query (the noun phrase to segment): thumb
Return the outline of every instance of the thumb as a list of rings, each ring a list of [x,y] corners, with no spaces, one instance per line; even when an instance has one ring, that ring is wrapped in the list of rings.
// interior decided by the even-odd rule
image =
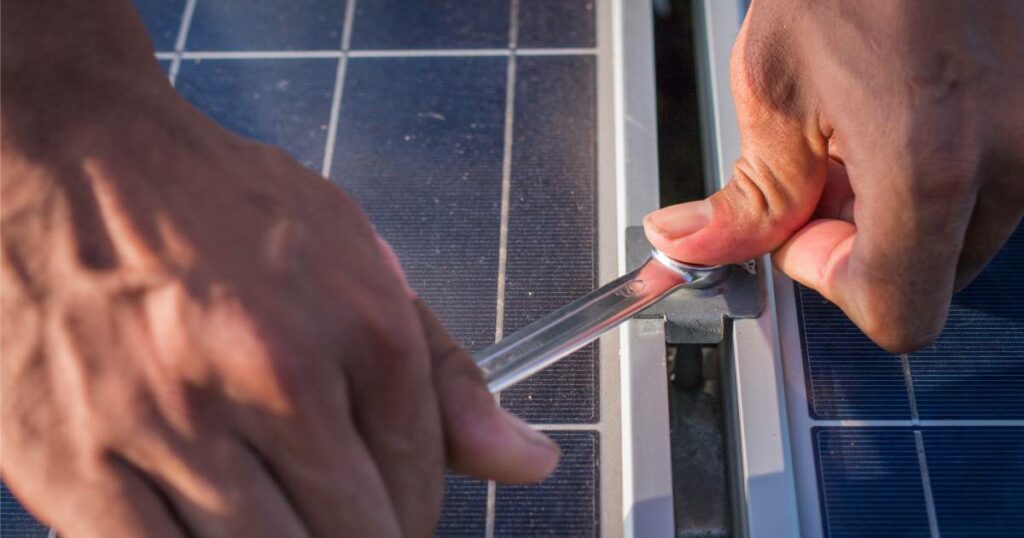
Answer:
[[[527,483],[539,481],[549,475],[557,464],[560,454],[556,445],[541,432],[499,407],[493,396],[487,390],[482,373],[473,360],[447,333],[432,311],[421,300],[415,303],[429,345],[436,393],[439,400],[448,464],[453,470],[481,479],[488,479],[508,483]]]
[[[794,69],[774,65],[761,54],[757,63],[747,62],[746,41],[742,34],[737,41],[732,60],[732,86],[741,138],[742,156],[735,162],[732,179],[723,189],[707,199],[671,206],[654,212],[647,216],[644,223],[648,238],[655,247],[676,259],[697,264],[724,264],[748,259],[778,248],[811,217],[821,195],[827,175],[828,141],[822,134],[815,114],[807,113],[808,106],[801,102],[802,91]],[[774,63],[791,60],[778,58]]]

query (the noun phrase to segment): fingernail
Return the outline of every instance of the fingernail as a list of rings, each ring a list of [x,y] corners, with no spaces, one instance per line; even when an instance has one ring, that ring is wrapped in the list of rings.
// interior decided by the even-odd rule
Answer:
[[[645,219],[654,232],[667,239],[677,239],[691,234],[703,228],[711,222],[713,214],[712,204],[707,200],[698,200],[663,208],[650,214]]]
[[[529,443],[535,445],[540,446],[560,455],[560,450],[556,444],[542,432],[532,427],[514,415],[504,410],[501,411],[505,414],[506,423],[519,434],[519,436]]]

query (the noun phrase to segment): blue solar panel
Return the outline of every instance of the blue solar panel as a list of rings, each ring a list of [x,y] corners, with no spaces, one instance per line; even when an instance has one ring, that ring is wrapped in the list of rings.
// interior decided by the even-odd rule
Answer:
[[[180,27],[186,0],[135,0],[135,4],[148,31],[156,51],[173,51]]]
[[[338,62],[334,59],[291,59],[183,60],[176,81],[177,89],[196,106],[228,129],[260,141],[281,146],[305,166],[319,172],[322,164]]]
[[[390,241],[402,261],[413,288],[439,312],[439,316],[463,345],[474,350],[494,342],[497,287],[506,77],[506,58],[479,58],[447,58],[351,59],[348,66],[331,177],[360,202],[382,235]]]
[[[1024,418],[1024,277],[1024,225],[1016,231],[1001,251],[974,283],[954,297],[946,327],[936,344],[911,356],[910,363],[917,406],[921,418],[978,418],[999,419]]]
[[[930,533],[926,504],[913,431],[908,428],[837,428],[825,427],[812,430],[818,467],[819,492],[823,513],[824,535],[833,538],[875,536],[929,537]]]
[[[847,318],[839,308],[814,291],[798,284],[796,302],[799,315],[810,416],[817,418],[910,418],[910,408],[905,378],[900,359],[876,346]]]
[[[936,343],[907,357],[912,393],[908,391],[900,359],[872,345],[837,309],[806,288],[798,288],[797,303],[800,315],[809,406],[813,418],[873,419],[900,418],[918,420],[952,419],[962,421],[944,428],[921,422],[922,455],[927,467],[936,525],[941,536],[1019,536],[1024,524],[1024,428],[1019,425],[994,426],[972,421],[1024,419],[1024,285],[1020,276],[1024,268],[1024,227],[1020,227],[977,280],[953,299],[946,328]],[[888,534],[928,534],[927,512],[920,506],[924,480],[918,465],[913,429],[905,427],[814,428],[820,492],[826,534],[834,537],[876,531]]]
[[[595,0],[572,0],[562,1],[540,0],[519,0],[518,15],[518,46],[523,48],[536,47],[593,47],[595,43]]]
[[[510,8],[508,0],[447,0],[442,2],[417,0],[374,0],[357,3],[352,38],[352,49],[447,49],[470,48],[506,48],[509,41],[509,16]]]
[[[445,480],[445,499],[441,517],[434,534],[438,538],[478,538],[485,535],[486,519],[487,483],[458,475],[448,474]]]
[[[518,57],[512,159],[505,307],[505,333],[511,332],[589,291],[596,283],[596,134],[595,63],[592,57],[567,56]],[[537,422],[553,423],[598,421],[597,375],[598,371],[596,346],[591,345],[563,362],[506,391],[501,396],[502,404],[517,414]]]
[[[998,537],[1021,536],[1024,531],[1024,427],[979,427],[927,428],[922,431],[939,531],[943,537]]]
[[[47,528],[36,521],[20,504],[4,484],[0,481],[0,536],[7,538],[46,538],[49,532]]]
[[[562,458],[553,475],[540,484],[528,486],[497,486],[495,504],[494,537],[533,537],[537,536],[568,537],[598,536],[600,531],[599,512],[599,438],[597,432],[577,431],[563,432],[549,432],[550,437],[558,444],[562,452]]]
[[[214,51],[225,50],[311,50],[336,49],[340,48],[345,11],[345,0],[198,0],[185,46],[186,50]]]

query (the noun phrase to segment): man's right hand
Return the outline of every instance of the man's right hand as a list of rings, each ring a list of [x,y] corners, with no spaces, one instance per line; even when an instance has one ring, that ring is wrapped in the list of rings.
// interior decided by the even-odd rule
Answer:
[[[71,77],[49,95],[5,71],[2,146],[2,468],[4,480],[32,512],[67,536],[429,536],[439,514],[445,466],[485,479],[513,482],[538,481],[553,470],[559,451],[545,436],[498,408],[472,359],[453,342],[426,306],[412,299],[384,259],[369,221],[343,192],[276,149],[233,136],[176,96],[149,52],[135,71],[107,72],[100,66],[54,72]]]
[[[729,185],[708,199],[666,208],[647,216],[646,229],[652,244],[682,261],[707,264],[732,263],[773,251],[775,264],[795,280],[815,289],[835,303],[873,340],[893,352],[911,351],[932,342],[943,329],[952,294],[972,280],[1013,233],[1024,211],[1024,100],[1024,3],[1010,1],[818,0],[754,0],[733,49],[731,77],[743,148]]]

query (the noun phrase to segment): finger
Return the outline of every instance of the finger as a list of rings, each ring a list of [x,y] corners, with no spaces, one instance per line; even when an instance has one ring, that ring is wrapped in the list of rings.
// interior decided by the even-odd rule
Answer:
[[[868,160],[852,155],[847,159],[847,169],[857,191],[856,226],[840,221],[814,221],[794,236],[774,254],[777,265],[794,279],[817,290],[840,307],[874,341],[890,351],[900,353],[916,350],[937,338],[945,322],[968,219],[974,201],[969,173],[953,168],[937,169],[921,157],[933,152],[922,150],[920,145],[910,144],[906,154],[896,155],[891,148],[873,147]]]
[[[828,143],[801,92],[789,59],[782,56],[765,58],[761,50],[772,50],[769,46],[752,52],[747,31],[743,31],[737,40],[732,59],[732,84],[740,130],[742,155],[735,164],[732,178],[724,188],[707,199],[665,208],[648,215],[644,223],[648,238],[654,246],[672,257],[689,262],[703,264],[731,263],[760,255],[776,248],[808,221],[816,206],[825,184],[828,158]]]
[[[969,285],[992,259],[1020,225],[1023,203],[1014,203],[1014,193],[1007,192],[1001,185],[982,190],[980,194],[964,239],[964,247],[957,265],[955,291],[961,290]],[[1018,191],[1016,198],[1022,198],[1021,189],[1017,186]],[[1016,181],[1002,183],[1012,186]]]
[[[815,218],[825,218],[842,220],[853,224],[855,196],[844,165],[837,161],[830,159],[828,165],[828,170],[826,182],[813,216]]]
[[[45,520],[50,521],[60,537],[86,537],[132,538],[140,536],[150,536],[158,538],[184,538],[188,534],[151,482],[146,479],[141,471],[118,459],[112,458],[100,464],[96,476],[79,484],[68,490],[67,502],[58,503],[56,499],[48,498],[39,503],[40,512]]]
[[[282,489],[310,535],[318,537],[339,536],[366,536],[397,537],[402,535],[389,494],[377,465],[353,423],[348,391],[343,375],[330,361],[308,361],[310,369],[303,382],[287,390],[291,400],[291,411],[270,410],[250,405],[239,405],[233,410],[232,421]],[[314,364],[331,364],[334,368],[315,371]]]
[[[487,388],[480,370],[470,356],[450,337],[429,307],[421,301],[415,302],[422,325],[426,333],[433,366],[433,380],[438,395],[448,463],[453,470],[479,478],[508,483],[530,483],[543,479],[553,471],[559,459],[559,451],[556,445],[543,434],[499,407]]]
[[[134,445],[125,458],[144,470],[158,487],[192,534],[213,537],[246,536],[261,537],[292,536],[301,537],[309,534],[280,487],[270,475],[259,458],[240,441],[225,435],[205,433],[190,442],[184,439],[163,437]]]
[[[433,528],[440,513],[445,465],[443,439],[427,350],[416,313],[406,298],[399,304],[377,305],[362,311],[345,326],[358,327],[359,334],[346,334],[343,367],[352,397],[354,422],[382,476],[404,535],[415,536]]]

